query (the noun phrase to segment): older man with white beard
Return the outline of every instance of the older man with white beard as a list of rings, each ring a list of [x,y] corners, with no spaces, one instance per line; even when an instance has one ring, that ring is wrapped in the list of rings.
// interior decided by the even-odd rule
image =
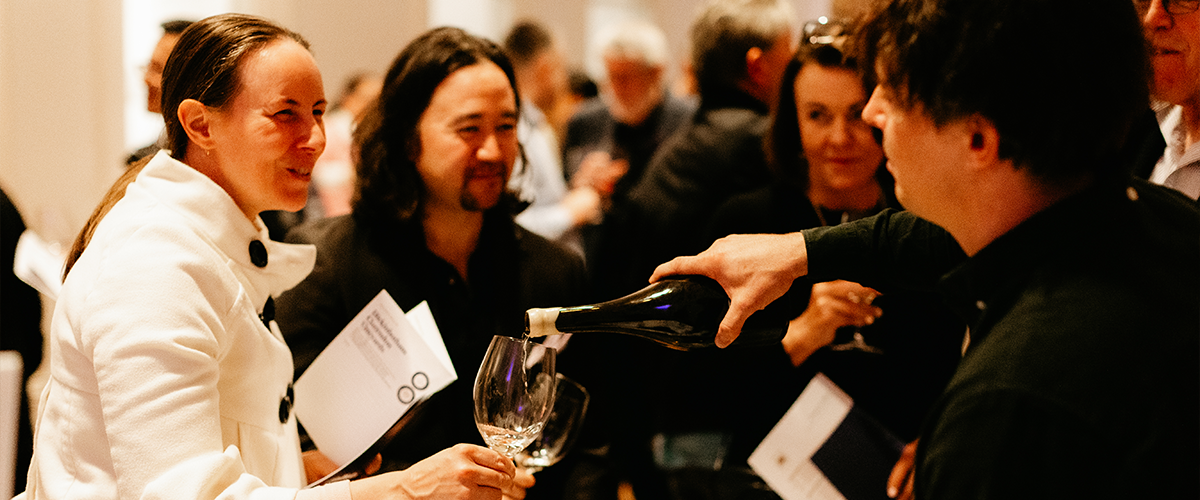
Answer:
[[[695,104],[669,93],[664,82],[669,58],[666,37],[657,26],[641,21],[618,24],[600,34],[596,47],[604,69],[602,98],[587,103],[573,116],[566,129],[563,164],[570,184],[577,189],[590,188],[601,194],[608,210],[626,202],[628,191],[641,177],[655,151],[694,114]],[[599,228],[593,225],[582,228],[584,254],[587,261],[593,264],[604,249]]]
[[[1166,142],[1166,149],[1148,178],[1152,181],[1182,191],[1193,199],[1200,198],[1200,0],[1134,0],[1145,34],[1152,51],[1151,56],[1154,72],[1152,90],[1157,118]]]

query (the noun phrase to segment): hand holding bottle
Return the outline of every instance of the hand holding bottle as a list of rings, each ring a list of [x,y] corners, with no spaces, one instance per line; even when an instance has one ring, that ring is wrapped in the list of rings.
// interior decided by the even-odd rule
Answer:
[[[655,282],[669,275],[692,274],[708,276],[718,282],[730,298],[730,306],[719,327],[715,342],[718,347],[726,347],[738,337],[747,318],[786,293],[795,279],[807,274],[807,254],[802,232],[781,235],[733,235],[720,239],[699,255],[688,257],[679,257],[659,266],[649,280]]]

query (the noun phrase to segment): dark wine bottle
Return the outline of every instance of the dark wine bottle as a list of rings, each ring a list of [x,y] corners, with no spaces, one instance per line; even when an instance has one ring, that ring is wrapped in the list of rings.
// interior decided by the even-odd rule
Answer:
[[[688,275],[664,279],[625,297],[601,303],[573,307],[529,309],[526,313],[526,336],[537,337],[556,334],[601,332],[638,336],[677,350],[687,350],[714,346],[718,327],[730,305],[730,299],[720,285],[709,277]],[[732,345],[766,345],[780,342],[787,330],[787,322],[767,325],[749,321]]]

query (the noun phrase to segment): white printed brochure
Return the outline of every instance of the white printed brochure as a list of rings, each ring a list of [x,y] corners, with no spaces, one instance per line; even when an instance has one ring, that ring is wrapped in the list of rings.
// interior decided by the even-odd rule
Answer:
[[[886,500],[886,480],[902,451],[903,443],[885,428],[856,406],[851,398],[823,374],[817,373],[795,402],[749,457],[749,465],[783,500]]]
[[[317,448],[340,467],[338,471],[312,484],[320,484],[331,478],[340,477],[353,465],[374,456],[376,444],[395,434],[395,428],[404,424],[403,418],[417,404],[455,381],[457,376],[436,324],[425,301],[405,314],[384,289],[361,311],[318,356],[294,384],[296,416]]]

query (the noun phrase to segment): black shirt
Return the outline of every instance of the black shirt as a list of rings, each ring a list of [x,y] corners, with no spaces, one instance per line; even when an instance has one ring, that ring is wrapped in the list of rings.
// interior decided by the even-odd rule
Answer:
[[[863,282],[904,282],[937,286],[970,326],[971,345],[921,434],[917,457],[915,492],[919,498],[1200,498],[1200,214],[1189,200],[1170,190],[1135,180],[1125,189],[1096,188],[1061,201],[1025,221],[968,259],[955,251],[953,239],[939,228],[907,213],[888,212],[856,224],[806,231],[810,273],[815,279],[836,276]]]

